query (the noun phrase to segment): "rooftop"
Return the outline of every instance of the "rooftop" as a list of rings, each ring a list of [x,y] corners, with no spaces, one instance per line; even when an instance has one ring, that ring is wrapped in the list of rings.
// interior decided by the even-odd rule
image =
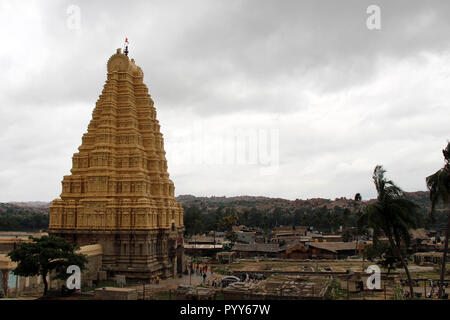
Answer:
[[[357,249],[357,242],[355,241],[353,242],[307,242],[306,244],[311,247],[329,251],[337,253],[339,251],[349,250],[353,250]]]
[[[265,244],[261,243],[247,244],[242,244],[238,243],[233,246],[232,250],[235,251],[257,252],[270,252],[272,253],[279,252],[282,250],[279,246],[278,244]]]

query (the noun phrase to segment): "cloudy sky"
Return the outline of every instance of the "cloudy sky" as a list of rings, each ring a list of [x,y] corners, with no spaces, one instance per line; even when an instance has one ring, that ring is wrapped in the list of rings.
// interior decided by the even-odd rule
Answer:
[[[319,197],[352,197],[359,191],[365,199],[376,196],[370,175],[376,164],[384,164],[389,176],[406,191],[426,190],[424,179],[443,165],[442,151],[450,137],[450,35],[450,1],[382,1],[378,0],[330,1],[193,0],[187,1],[0,1],[0,67],[0,201],[50,201],[60,195],[62,176],[70,173],[72,153],[76,152],[106,78],[106,61],[128,36],[130,43],[130,55],[144,71],[144,79],[154,100],[164,137],[170,175],[176,186],[176,193],[203,196],[261,195],[293,199]],[[379,17],[374,10],[367,11],[370,4],[380,7]]]

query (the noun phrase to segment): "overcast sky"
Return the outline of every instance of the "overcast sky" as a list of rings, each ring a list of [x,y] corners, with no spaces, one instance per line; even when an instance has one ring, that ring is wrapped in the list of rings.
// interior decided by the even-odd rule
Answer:
[[[154,100],[165,141],[169,171],[177,195],[218,196],[257,195],[292,199],[350,197],[359,191],[365,199],[376,196],[370,173],[377,164],[383,164],[390,178],[406,191],[426,190],[424,178],[443,166],[442,150],[450,138],[450,4],[449,0],[435,1],[333,1],[226,1],[222,0],[182,1],[4,1],[0,1],[0,69],[0,201],[52,200],[60,195],[62,176],[70,173],[72,154],[77,151],[106,78],[106,62],[128,36],[130,55],[144,71],[144,79]],[[368,5],[376,5],[381,9],[378,21],[375,11],[367,11]],[[368,29],[367,19],[372,27],[380,20],[380,29]]]

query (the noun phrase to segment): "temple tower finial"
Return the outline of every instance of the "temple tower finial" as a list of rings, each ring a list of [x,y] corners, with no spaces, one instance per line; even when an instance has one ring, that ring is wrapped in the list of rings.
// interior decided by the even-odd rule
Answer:
[[[125,46],[124,53],[127,57],[129,52],[128,50],[128,46],[129,42],[128,43],[128,39],[126,36],[125,41],[124,48]]]

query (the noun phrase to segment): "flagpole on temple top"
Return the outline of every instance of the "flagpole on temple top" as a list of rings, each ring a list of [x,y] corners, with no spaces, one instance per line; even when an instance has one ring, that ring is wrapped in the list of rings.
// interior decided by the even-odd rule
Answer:
[[[128,55],[128,51],[129,53],[128,48],[129,41],[128,43],[128,39],[126,36],[124,46],[125,46],[124,53],[127,57]]]

